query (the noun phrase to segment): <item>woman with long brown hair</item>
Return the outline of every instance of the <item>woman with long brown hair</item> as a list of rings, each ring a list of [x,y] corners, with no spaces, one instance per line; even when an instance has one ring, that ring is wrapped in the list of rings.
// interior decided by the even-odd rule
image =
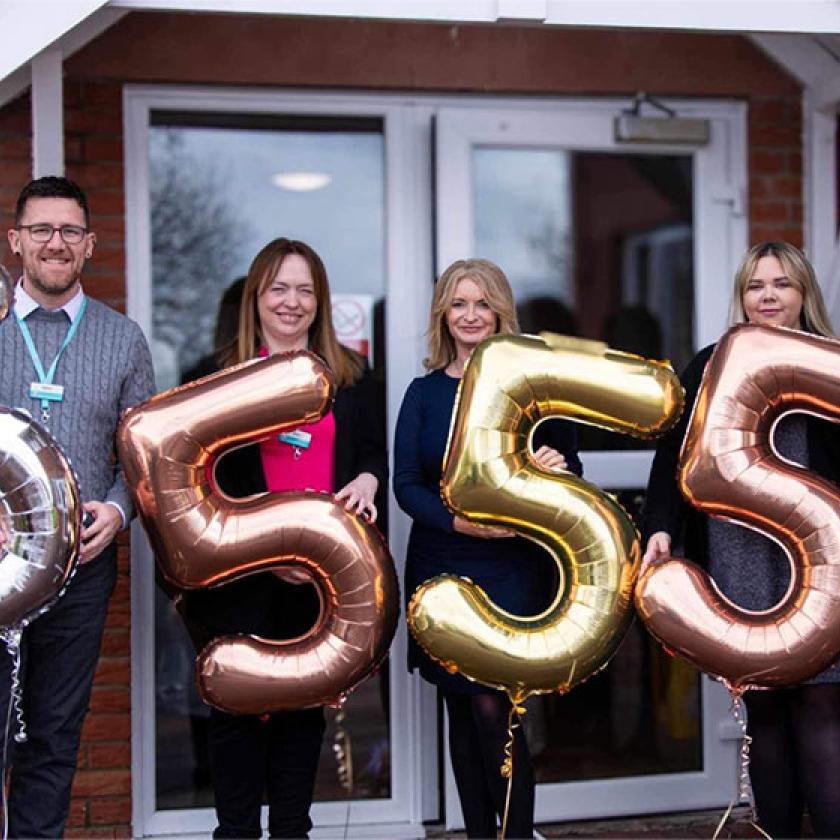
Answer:
[[[306,489],[330,492],[349,509],[374,521],[377,515],[375,497],[387,480],[387,460],[384,442],[384,411],[365,359],[339,343],[333,327],[329,286],[325,267],[316,252],[304,242],[280,238],[268,243],[253,260],[243,289],[238,333],[221,355],[224,367],[273,354],[308,349],[322,357],[334,375],[338,386],[333,409],[323,419],[229,454],[217,465],[216,476],[223,490],[233,496]],[[218,822],[214,838],[261,837],[260,806],[267,795],[270,837],[306,837],[312,825],[309,815],[325,723],[322,707],[260,716],[235,716],[212,709],[209,727],[209,751]],[[242,632],[272,639],[293,638],[306,632],[317,621],[321,600],[306,570],[287,569],[253,575],[216,589],[187,594],[186,616],[204,626],[210,636]]]

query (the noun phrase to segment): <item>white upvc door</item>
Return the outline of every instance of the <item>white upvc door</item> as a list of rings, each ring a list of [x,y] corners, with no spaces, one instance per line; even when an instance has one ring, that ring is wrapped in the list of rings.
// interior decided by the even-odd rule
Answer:
[[[746,193],[746,130],[743,105],[714,102],[668,102],[680,115],[709,119],[711,141],[703,147],[617,144],[613,136],[613,118],[627,104],[616,101],[580,101],[513,104],[490,107],[441,108],[436,115],[436,239],[438,275],[451,261],[476,254],[476,206],[475,155],[489,149],[556,151],[587,153],[690,155],[693,189],[694,344],[698,348],[717,339],[725,328],[732,274],[748,242],[744,205]],[[736,791],[737,731],[729,711],[729,696],[718,684],[704,677],[701,682],[702,732],[702,758],[696,771],[544,784],[537,786],[536,822],[694,809],[722,805],[730,801]],[[611,490],[645,487],[652,455],[650,451],[586,452],[583,457],[587,480]],[[447,826],[455,828],[463,825],[452,769],[447,759],[445,793]]]

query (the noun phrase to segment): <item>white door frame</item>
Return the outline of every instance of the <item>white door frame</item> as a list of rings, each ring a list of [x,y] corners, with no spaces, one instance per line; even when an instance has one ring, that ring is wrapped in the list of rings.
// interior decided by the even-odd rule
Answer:
[[[148,151],[148,135],[151,110],[374,116],[383,118],[385,146],[386,288],[386,326],[388,434],[392,441],[398,408],[409,380],[420,371],[426,318],[431,294],[432,264],[430,138],[431,110],[420,103],[392,98],[302,93],[288,93],[179,87],[127,86],[124,95],[127,311],[151,339],[152,302]],[[402,621],[392,648],[391,690],[391,798],[375,800],[344,802],[316,803],[313,808],[314,836],[344,836],[344,823],[350,823],[347,837],[424,837],[422,821],[438,815],[436,712],[434,692],[405,673],[406,631]],[[154,657],[153,634],[153,558],[142,528],[135,522],[132,533],[132,773],[134,836],[207,833],[216,825],[211,809],[155,810],[155,714],[153,668]],[[391,550],[401,572],[409,524],[389,496]]]
[[[710,144],[697,148],[675,145],[617,143],[613,136],[613,118],[627,103],[619,100],[577,100],[551,103],[520,102],[510,107],[440,109],[436,116],[436,237],[438,274],[454,260],[474,253],[472,153],[476,146],[636,153],[691,154],[693,158],[694,214],[695,340],[699,348],[717,339],[725,328],[733,273],[747,245],[747,224],[744,208],[747,191],[747,152],[746,105],[739,103],[712,101],[667,101],[667,105],[683,116],[706,118],[712,123]],[[737,728],[733,723],[726,691],[706,677],[702,681],[703,735],[703,770],[698,772],[538,785],[535,821],[540,822],[710,807],[728,803],[736,791]],[[588,480],[611,489],[634,488],[646,483],[652,452],[584,452],[583,459]],[[447,756],[445,795],[447,828],[464,826],[451,767]]]

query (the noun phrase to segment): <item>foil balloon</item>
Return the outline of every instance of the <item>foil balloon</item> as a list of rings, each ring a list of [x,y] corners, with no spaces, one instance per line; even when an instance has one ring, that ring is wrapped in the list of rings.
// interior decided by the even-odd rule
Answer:
[[[4,266],[0,263],[0,322],[2,322],[8,315],[12,305],[14,284],[10,276]]]
[[[706,572],[685,560],[669,557],[646,570],[635,593],[638,609],[650,632],[671,649],[705,671],[720,678],[736,693],[751,687],[778,687],[807,680],[827,667],[840,655],[840,493],[835,485],[781,458],[772,444],[773,424],[786,412],[803,411],[839,421],[840,342],[781,328],[741,325],[730,330],[719,343],[707,366],[680,456],[679,481],[682,492],[692,504],[705,513],[750,527],[774,539],[786,550],[791,562],[791,580],[787,593],[778,604],[762,612],[745,611],[727,599]]]
[[[545,472],[532,461],[530,442],[535,428],[545,418],[563,416],[643,438],[660,434],[679,418],[683,392],[670,366],[612,350],[597,342],[546,335],[542,336],[494,336],[477,347],[467,364],[458,392],[444,464],[441,492],[449,508],[473,522],[510,528],[544,546],[559,564],[560,586],[551,606],[537,617],[511,615],[493,604],[482,590],[467,579],[444,574],[424,583],[414,594],[408,609],[408,623],[415,638],[442,666],[486,685],[505,690],[515,702],[530,694],[568,690],[604,666],[620,642],[632,617],[632,593],[640,556],[638,533],[624,510],[603,491],[573,475]]]
[[[49,433],[26,412],[0,406],[0,517],[5,538],[0,549],[0,628],[18,628],[24,626],[51,606],[70,578],[77,563],[82,511],[77,482],[71,464]]]
[[[224,450],[281,430],[319,419],[330,407],[334,390],[331,374],[314,354],[299,351],[237,366],[157,396],[126,413],[117,436],[120,458],[144,525],[155,549],[162,574],[177,587],[191,589],[221,585],[246,575],[291,564],[309,569],[321,594],[322,610],[316,625],[300,639],[275,641],[245,635],[215,638],[199,655],[197,671],[200,690],[208,702],[225,711],[252,714],[337,703],[383,660],[395,631],[398,613],[398,586],[391,557],[379,531],[324,494],[294,492],[233,499],[221,494],[212,478],[212,465]]]

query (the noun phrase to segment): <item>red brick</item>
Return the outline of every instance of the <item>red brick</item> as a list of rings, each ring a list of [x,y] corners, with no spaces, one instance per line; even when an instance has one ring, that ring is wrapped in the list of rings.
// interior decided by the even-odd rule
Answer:
[[[73,788],[73,795],[77,797],[130,795],[131,789],[131,774],[129,769],[117,769],[113,770],[84,770],[76,773]]]
[[[131,832],[130,825],[121,825],[123,826],[103,827],[95,827],[91,826],[69,830],[65,834],[66,840],[92,840],[100,838],[108,838],[115,840],[118,838],[131,838]]]
[[[111,603],[124,603],[130,600],[131,591],[130,588],[130,580],[127,576],[123,575],[118,577],[111,599]]]
[[[71,109],[65,112],[65,131],[72,133],[117,133],[121,131],[122,123],[122,114],[121,109],[117,110],[85,108],[86,109]]]
[[[103,688],[95,687],[92,693],[90,705],[91,710],[95,712],[129,712],[131,707],[129,688]]]
[[[764,148],[795,147],[801,144],[802,135],[800,126],[788,125],[782,125],[766,126],[755,129],[751,128],[749,132],[750,141],[754,148]]]
[[[3,181],[12,183],[16,182],[23,186],[31,177],[32,163],[28,160],[21,160],[8,158],[0,159],[0,177]]]
[[[114,741],[129,740],[131,732],[130,714],[126,712],[101,712],[95,711],[87,715],[83,729],[82,738],[88,741]]]
[[[20,158],[31,159],[31,142],[28,136],[20,135],[8,135],[4,137],[0,137],[0,159]]]
[[[788,99],[773,98],[771,99],[752,99],[749,104],[749,124],[763,125],[786,124],[791,120],[791,110]]]
[[[109,606],[108,619],[108,626],[115,627],[124,627],[126,628],[130,626],[130,603],[111,602]]]
[[[131,799],[127,797],[91,798],[88,811],[90,825],[103,825],[128,824],[131,819]]]
[[[81,93],[84,107],[95,107],[115,109],[121,112],[122,106],[122,83],[118,81],[104,81],[85,79],[82,83]]]
[[[123,194],[121,190],[113,190],[109,191],[99,190],[94,194],[88,196],[91,210],[94,220],[101,215],[123,215],[125,211],[125,204]]]
[[[773,151],[762,149],[751,149],[749,156],[749,163],[750,171],[757,174],[779,174],[787,171],[788,163],[788,158],[784,152],[780,151]]]
[[[73,178],[88,191],[93,191],[100,188],[121,188],[123,184],[123,168],[121,163],[103,162],[77,162],[72,166]]]
[[[776,201],[750,201],[750,218],[755,223],[778,222],[784,222],[789,220],[790,216],[788,203]]]
[[[129,768],[131,755],[129,744],[120,742],[103,742],[101,743],[91,743],[88,747],[88,766],[92,769]]]
[[[70,827],[75,827],[87,825],[87,811],[88,801],[85,799],[72,799],[66,825]]]
[[[756,175],[751,178],[750,183],[751,199],[757,199],[790,198],[801,199],[802,187],[801,178],[794,175],[789,175],[774,177],[763,175]]]
[[[123,157],[123,143],[121,137],[97,136],[90,136],[85,139],[84,144],[84,156],[86,160],[91,161],[95,160],[102,161],[113,161],[122,163]]]
[[[95,684],[116,684],[125,685],[130,683],[130,666],[128,658],[110,658],[100,658],[96,671]]]
[[[103,656],[128,656],[130,653],[130,633],[122,628],[110,628],[104,632],[101,652]]]
[[[794,227],[779,225],[759,225],[753,224],[750,228],[750,239],[752,244],[762,241],[773,240],[782,240],[788,242],[802,248],[803,236],[803,232],[801,227]]]

